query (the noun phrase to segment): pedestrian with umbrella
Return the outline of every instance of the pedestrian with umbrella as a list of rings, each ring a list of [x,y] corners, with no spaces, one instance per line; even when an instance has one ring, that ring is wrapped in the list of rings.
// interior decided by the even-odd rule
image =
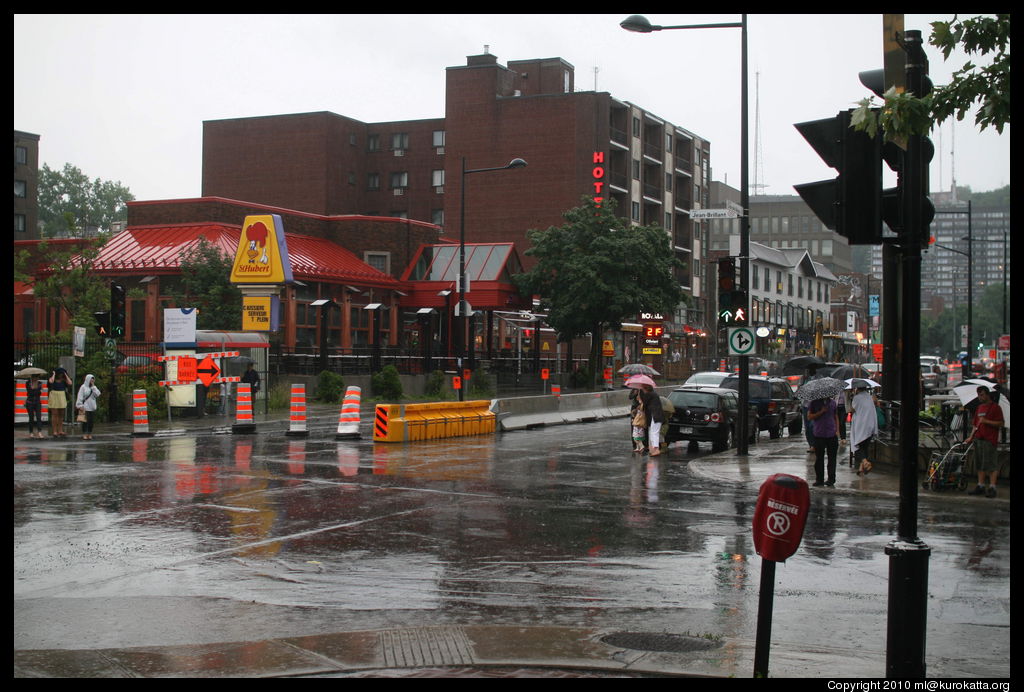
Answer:
[[[664,414],[660,397],[654,389],[655,382],[647,375],[634,375],[626,381],[627,387],[640,390],[640,400],[644,411],[646,425],[648,432],[648,447],[650,456],[657,456],[661,454],[660,447],[660,431],[664,418]]]
[[[843,391],[846,383],[832,378],[819,378],[806,383],[797,390],[796,396],[805,402],[810,402],[807,412],[807,419],[813,427],[815,459],[814,469],[815,473],[814,487],[826,486],[831,487],[835,485],[839,424],[835,396]],[[825,460],[826,454],[828,458],[827,471],[827,480],[825,474]]]
[[[878,432],[878,425],[876,407],[874,397],[869,391],[866,381],[862,379],[851,379],[851,387],[855,388],[857,393],[851,400],[852,420],[850,432],[850,440],[854,463],[857,468],[857,475],[865,475],[871,471],[872,464],[867,457],[869,443]]]

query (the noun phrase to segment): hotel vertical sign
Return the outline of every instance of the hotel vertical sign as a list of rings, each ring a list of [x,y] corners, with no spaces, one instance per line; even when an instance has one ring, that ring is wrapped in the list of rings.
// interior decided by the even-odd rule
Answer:
[[[293,281],[292,271],[281,217],[275,214],[247,216],[244,221],[230,277],[231,283],[238,285],[243,294],[243,329],[249,331],[277,331],[279,324],[280,287]]]

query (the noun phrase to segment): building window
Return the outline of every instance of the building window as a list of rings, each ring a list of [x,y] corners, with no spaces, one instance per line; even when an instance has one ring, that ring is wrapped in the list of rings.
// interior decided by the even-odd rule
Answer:
[[[445,133],[444,129],[439,131],[433,131],[432,136],[432,146],[437,147],[441,147],[445,146]]]
[[[442,168],[437,170],[433,170],[431,174],[431,185],[435,188],[440,188],[444,186],[445,182],[445,172]]]
[[[777,281],[776,292],[781,295],[783,291],[782,272],[777,270],[776,275]]]
[[[436,225],[440,226],[444,225],[444,209],[433,209],[431,213],[431,222]]]
[[[15,213],[14,216],[14,232],[25,232],[27,227],[26,220],[26,216],[23,214],[19,214]]]
[[[15,163],[22,165],[27,165],[27,148],[22,146],[15,146]]]
[[[376,134],[368,135],[367,142],[367,151],[373,152],[380,151],[380,136]]]
[[[364,252],[364,262],[375,269],[386,274],[390,274],[390,253],[384,252]]]
[[[752,264],[752,283],[755,288],[759,285],[759,266],[756,264]]]
[[[27,195],[27,186],[25,181],[19,180],[14,180],[14,197],[21,198],[25,198]]]
[[[367,175],[367,189],[371,191],[375,191],[380,189],[380,177],[378,173],[371,173]]]
[[[787,278],[788,278],[788,295],[793,297],[794,291],[793,278],[794,278],[792,274],[789,274]]]
[[[665,216],[664,223],[664,228],[667,230],[671,230],[672,226],[672,217],[671,213],[665,213],[664,218]]]
[[[404,189],[408,187],[408,172],[395,172],[390,174],[390,189]]]
[[[831,257],[833,254],[833,239],[821,239],[821,257]]]
[[[634,137],[639,137],[641,133],[640,122],[640,118],[634,117],[632,121],[632,133]]]
[[[632,160],[632,175],[633,179],[638,180],[640,179],[640,164],[639,160]]]
[[[631,220],[639,222],[640,218],[640,203],[635,201],[631,203]]]
[[[400,150],[404,151],[408,149],[409,137],[407,133],[393,133],[391,142],[392,142],[392,150]]]

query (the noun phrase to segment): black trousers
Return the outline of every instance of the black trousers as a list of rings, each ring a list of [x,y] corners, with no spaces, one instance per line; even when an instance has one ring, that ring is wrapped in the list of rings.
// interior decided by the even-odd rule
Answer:
[[[838,446],[838,438],[835,436],[828,438],[814,437],[815,451],[815,481],[819,483],[823,481],[823,476],[825,469],[825,456],[828,455],[827,478],[827,482],[834,483],[836,478],[836,469]]]

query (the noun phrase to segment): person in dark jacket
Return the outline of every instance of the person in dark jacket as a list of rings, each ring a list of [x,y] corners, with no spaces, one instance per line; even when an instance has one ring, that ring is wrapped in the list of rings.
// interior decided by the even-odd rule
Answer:
[[[27,395],[25,407],[28,414],[29,437],[42,439],[44,437],[41,419],[41,402],[42,382],[37,374],[32,374],[27,385]]]
[[[241,383],[247,383],[251,385],[252,395],[254,398],[260,387],[260,377],[257,371],[255,371],[253,363],[249,363],[246,371],[241,378]]]
[[[661,454],[660,445],[660,433],[662,424],[664,420],[664,415],[660,396],[651,385],[643,385],[642,401],[646,416],[648,432],[648,446],[650,456],[656,456]]]

